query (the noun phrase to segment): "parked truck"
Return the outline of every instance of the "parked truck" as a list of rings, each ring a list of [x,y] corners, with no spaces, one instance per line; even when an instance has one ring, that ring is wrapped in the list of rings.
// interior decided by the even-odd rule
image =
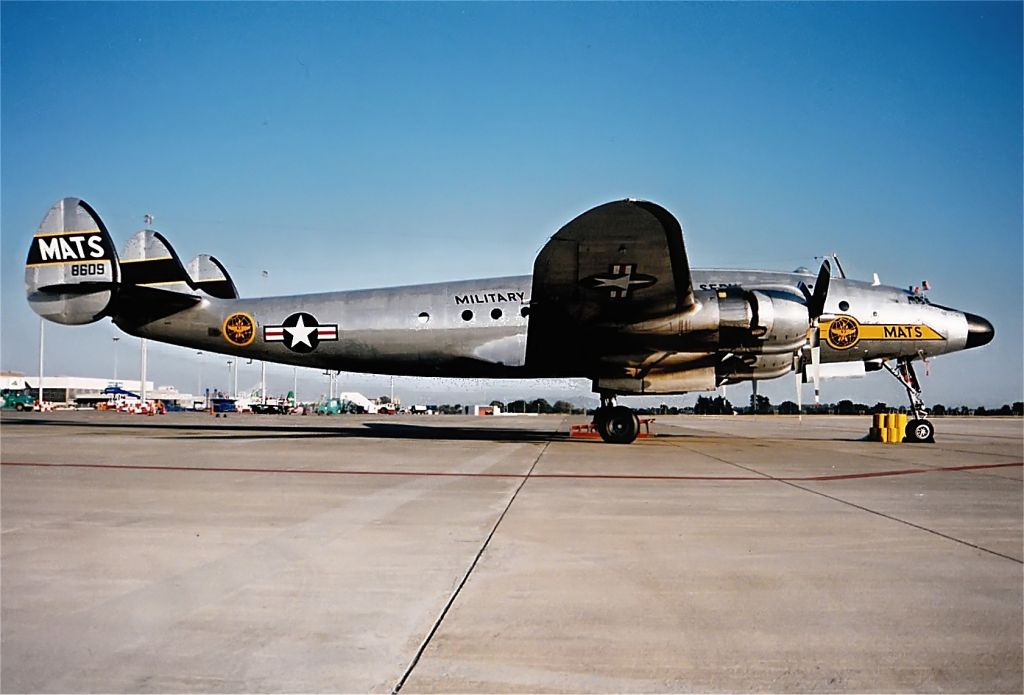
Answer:
[[[36,400],[34,395],[26,389],[2,389],[0,392],[0,398],[2,398],[0,405],[3,409],[14,409],[18,411],[31,410],[34,408]]]
[[[366,412],[365,408],[353,402],[344,399],[334,398],[323,401],[318,404],[315,411],[317,415],[352,414],[362,414]]]

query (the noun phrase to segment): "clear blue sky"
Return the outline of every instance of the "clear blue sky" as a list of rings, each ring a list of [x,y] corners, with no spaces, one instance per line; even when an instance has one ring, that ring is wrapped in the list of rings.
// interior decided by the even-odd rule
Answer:
[[[82,196],[97,208],[120,246],[150,211],[182,256],[213,252],[231,269],[244,295],[320,291],[530,272],[535,253],[561,224],[594,204],[625,197],[649,198],[666,206],[682,219],[693,265],[791,269],[827,252],[840,252],[849,274],[902,286],[930,279],[933,300],[984,315],[997,326],[996,342],[983,349],[937,359],[925,384],[928,402],[999,404],[1022,399],[1022,4],[1018,3],[692,4],[2,3],[2,368],[35,372],[38,323],[23,299],[23,264],[29,237],[50,205],[64,195]],[[47,373],[109,376],[113,327],[107,321],[84,328],[47,327]],[[157,347],[150,375],[187,391],[195,382],[193,353]],[[831,382],[825,396],[902,402],[902,393],[884,374],[852,382]],[[487,391],[489,384],[402,381],[401,389],[437,395],[448,389]],[[121,342],[121,377],[138,370],[134,339]],[[791,396],[792,381],[766,388],[773,400]],[[546,397],[560,386],[541,383],[532,393]],[[292,370],[272,371],[284,388]],[[531,396],[530,384],[516,384],[512,392]],[[307,393],[324,382],[311,372]],[[227,374],[219,358],[207,372]]]

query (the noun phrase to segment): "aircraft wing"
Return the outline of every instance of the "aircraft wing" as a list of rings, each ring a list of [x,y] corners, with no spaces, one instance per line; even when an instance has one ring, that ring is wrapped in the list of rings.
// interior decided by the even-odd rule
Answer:
[[[593,355],[592,347],[581,343],[598,339],[601,334],[614,334],[619,327],[684,311],[695,304],[691,275],[680,224],[670,212],[651,202],[626,200],[608,203],[589,210],[566,224],[545,245],[534,263],[527,361],[536,364],[564,363],[567,358],[563,351],[584,349]]]

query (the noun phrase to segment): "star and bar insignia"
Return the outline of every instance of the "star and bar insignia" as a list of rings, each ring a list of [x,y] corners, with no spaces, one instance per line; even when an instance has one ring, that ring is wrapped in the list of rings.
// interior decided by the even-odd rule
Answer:
[[[314,351],[321,341],[338,341],[338,324],[320,324],[315,317],[308,313],[300,312],[289,315],[280,325],[264,326],[264,342],[283,342],[288,349],[300,353],[308,353]]]
[[[584,286],[599,290],[608,290],[610,299],[625,299],[629,297],[632,290],[648,287],[658,282],[656,277],[635,272],[637,264],[611,264],[608,273],[590,276],[580,281]]]

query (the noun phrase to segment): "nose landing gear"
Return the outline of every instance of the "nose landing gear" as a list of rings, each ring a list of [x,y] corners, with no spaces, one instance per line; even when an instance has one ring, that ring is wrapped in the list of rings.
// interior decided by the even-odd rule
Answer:
[[[593,422],[594,427],[600,435],[603,441],[609,443],[630,444],[639,436],[640,424],[638,416],[628,407],[615,405],[615,395],[601,393],[601,405],[595,412]]]
[[[920,384],[913,367],[910,358],[898,358],[896,368],[891,367],[887,362],[883,362],[883,367],[903,385],[910,401],[910,410],[912,417],[907,424],[905,432],[906,441],[920,443],[934,443],[934,426],[928,419],[928,413],[924,405]]]

